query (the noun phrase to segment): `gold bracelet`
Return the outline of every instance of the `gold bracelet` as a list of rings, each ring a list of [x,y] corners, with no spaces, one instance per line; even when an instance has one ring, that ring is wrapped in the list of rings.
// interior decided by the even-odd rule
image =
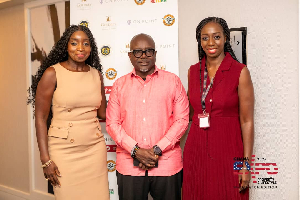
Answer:
[[[42,169],[43,168],[50,166],[52,164],[52,160],[48,160],[47,162],[42,165]]]

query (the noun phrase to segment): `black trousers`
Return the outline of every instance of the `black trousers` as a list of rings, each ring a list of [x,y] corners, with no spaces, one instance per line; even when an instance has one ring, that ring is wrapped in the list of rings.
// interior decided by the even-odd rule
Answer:
[[[182,170],[175,175],[169,176],[148,176],[148,171],[146,171],[145,176],[137,176],[123,175],[116,171],[118,188],[119,198],[121,200],[148,200],[148,194],[150,191],[150,194],[154,200],[181,200],[181,191],[183,174],[183,170]]]

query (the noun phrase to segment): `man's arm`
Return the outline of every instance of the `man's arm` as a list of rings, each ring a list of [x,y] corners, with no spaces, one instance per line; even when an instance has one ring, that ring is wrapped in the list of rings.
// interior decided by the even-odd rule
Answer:
[[[106,129],[109,134],[117,144],[118,145],[124,149],[129,153],[131,153],[132,148],[138,143],[128,135],[125,131],[122,126],[121,117],[120,98],[118,95],[118,81],[116,81],[113,85],[112,90],[110,94],[108,105],[106,111]]]
[[[185,132],[187,128],[189,121],[189,102],[187,97],[186,92],[178,76],[177,78],[176,82],[175,99],[174,97],[173,108],[173,112],[174,118],[173,116],[174,121],[164,137],[156,144],[162,151],[163,152],[167,151],[173,148],[174,148],[175,144],[180,141],[180,139]]]

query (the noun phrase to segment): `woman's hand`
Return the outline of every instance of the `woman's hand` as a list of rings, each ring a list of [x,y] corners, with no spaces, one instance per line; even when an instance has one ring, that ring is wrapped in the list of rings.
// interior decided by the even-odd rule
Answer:
[[[251,172],[246,169],[243,169],[239,171],[239,183],[240,185],[239,192],[241,192],[247,188],[248,186],[249,188],[249,185],[251,177]]]
[[[48,167],[44,167],[43,169],[44,175],[46,179],[46,180],[50,180],[51,184],[55,187],[58,186],[60,187],[61,185],[58,179],[58,177],[61,177],[61,175],[58,169],[58,168],[54,162],[52,160],[52,162]]]

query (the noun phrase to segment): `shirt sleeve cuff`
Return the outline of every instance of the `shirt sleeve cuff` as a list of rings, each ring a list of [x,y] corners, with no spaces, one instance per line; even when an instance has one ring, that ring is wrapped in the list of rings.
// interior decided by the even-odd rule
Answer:
[[[137,142],[131,138],[129,136],[128,138],[128,142],[127,140],[126,144],[122,144],[125,145],[123,147],[127,152],[131,153],[132,148],[137,144]]]
[[[171,142],[165,137],[164,137],[156,144],[162,151],[163,153],[165,149],[170,145],[171,145]]]

